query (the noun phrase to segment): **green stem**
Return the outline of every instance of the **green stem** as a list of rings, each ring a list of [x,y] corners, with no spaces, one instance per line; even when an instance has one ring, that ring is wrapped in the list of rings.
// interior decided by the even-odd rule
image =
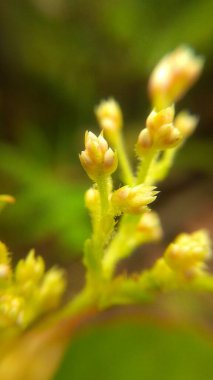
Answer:
[[[162,159],[157,163],[156,167],[155,176],[154,174],[155,181],[160,181],[164,180],[168,173],[173,163],[175,156],[177,152],[177,148],[170,148],[172,149],[167,149],[164,153]]]
[[[82,291],[75,296],[65,307],[62,313],[63,314],[59,316],[69,316],[69,317],[77,315],[83,311],[97,306],[96,303],[96,299],[95,301],[94,296],[89,288],[90,287],[85,287]]]
[[[152,183],[152,173],[153,167],[158,156],[158,152],[154,149],[153,149],[146,155],[140,163],[139,165],[137,179],[137,184],[150,184],[151,181]]]
[[[117,233],[107,250],[102,261],[102,265],[103,271],[105,278],[110,279],[113,275],[114,270],[118,261],[119,261],[123,258],[128,257],[132,252],[138,245],[139,243],[135,236],[135,232],[137,224],[141,216],[135,215],[125,215],[122,219]],[[158,155],[157,149],[153,149],[144,159],[140,164],[138,174],[137,183],[148,183],[152,178],[150,174]]]
[[[97,180],[97,185],[100,197],[100,206],[101,208],[100,213],[101,219],[103,219],[108,210],[109,206],[109,183],[110,179],[109,176],[100,176]]]
[[[125,215],[122,219],[119,230],[117,234],[109,246],[102,261],[103,274],[106,279],[110,279],[113,275],[117,262],[126,257],[128,257],[137,246],[138,244],[137,239],[136,241],[134,231],[135,233],[136,226],[140,218],[140,215]]]
[[[114,225],[114,216],[110,209],[109,195],[111,191],[111,178],[108,176],[100,176],[97,180],[97,186],[99,193],[100,201],[97,205],[97,209],[93,214],[93,233],[92,238],[87,245],[86,249],[87,253],[87,265],[90,270],[94,272],[94,276],[100,279],[101,275],[101,260],[104,254],[104,250],[110,238]]]
[[[134,185],[135,180],[134,177],[131,166],[130,165],[125,149],[123,139],[121,134],[119,130],[118,133],[116,135],[113,139],[113,144],[117,152],[118,156],[118,160],[122,173],[123,180],[125,184],[127,184],[131,186]]]

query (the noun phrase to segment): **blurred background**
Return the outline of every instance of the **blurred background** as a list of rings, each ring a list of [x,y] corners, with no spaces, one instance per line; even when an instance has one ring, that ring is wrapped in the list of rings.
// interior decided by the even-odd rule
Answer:
[[[160,3],[152,0],[1,0],[0,9],[0,193],[8,193],[16,196],[16,205],[5,207],[0,220],[0,236],[15,254],[14,261],[25,254],[32,246],[45,257],[49,265],[57,263],[67,268],[73,293],[82,286],[84,270],[80,262],[83,241],[90,233],[89,221],[83,203],[83,193],[90,184],[79,163],[78,154],[82,148],[85,129],[98,130],[93,110],[100,99],[112,96],[120,103],[124,113],[127,148],[134,161],[133,146],[150,108],[147,92],[148,75],[161,57],[181,44],[191,45],[196,52],[205,56],[206,62],[204,72],[200,80],[181,102],[177,105],[177,109],[187,108],[200,116],[200,123],[195,135],[182,150],[177,159],[172,173],[165,183],[160,186],[161,194],[155,206],[160,213],[165,231],[165,240],[160,247],[145,247],[143,256],[139,252],[124,264],[130,272],[151,264],[156,256],[160,255],[166,243],[182,230],[191,231],[203,227],[213,232],[213,205],[211,194],[213,189],[212,172],[213,68],[213,31],[212,22],[213,0],[190,0],[186,1],[166,0]],[[203,301],[208,315],[213,317],[213,301]],[[105,379],[113,379],[112,374]]]

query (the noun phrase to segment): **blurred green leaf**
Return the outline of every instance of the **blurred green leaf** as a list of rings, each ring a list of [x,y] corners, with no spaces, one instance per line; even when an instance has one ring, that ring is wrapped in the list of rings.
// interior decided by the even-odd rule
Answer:
[[[91,329],[73,340],[68,349],[54,380],[125,380],[152,380],[156,379],[169,380],[196,380],[211,379],[213,375],[212,362],[213,349],[212,342],[206,340],[201,336],[196,333],[177,328],[172,329],[164,327],[155,326],[147,323],[143,325],[130,323],[122,323],[119,325],[109,325]]]
[[[175,161],[175,165],[182,170],[191,170],[199,171],[205,173],[212,174],[213,169],[211,160],[209,158],[212,154],[213,143],[211,139],[202,139],[194,138],[194,139],[187,141],[186,145],[183,147],[183,151],[180,151],[177,156],[177,161]]]
[[[69,250],[71,254],[75,254],[82,250],[83,243],[85,239],[89,234],[89,226],[87,214],[84,205],[84,186],[73,181],[58,177],[50,163],[44,163],[47,157],[42,158],[41,144],[36,144],[37,149],[37,153],[22,150],[5,144],[1,144],[0,149],[0,170],[10,178],[14,183],[15,192],[13,194],[16,198],[17,202],[4,213],[4,218],[0,221],[3,232],[6,229],[12,236],[12,240],[18,243],[23,243],[32,245],[41,240],[54,237],[60,244]]]

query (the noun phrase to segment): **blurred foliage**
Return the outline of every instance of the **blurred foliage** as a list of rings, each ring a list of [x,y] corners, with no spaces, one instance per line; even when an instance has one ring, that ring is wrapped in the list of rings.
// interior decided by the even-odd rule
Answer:
[[[68,380],[71,375],[73,380],[115,380],[119,379],[126,380],[132,379],[137,380],[157,379],[168,380],[190,380],[211,379],[213,373],[211,360],[212,356],[212,338],[208,340],[197,333],[181,328],[170,329],[169,327],[156,326],[151,323],[146,323],[142,325],[128,322],[101,327],[91,328],[85,333],[75,338],[72,342],[66,353],[61,365],[54,380]]]
[[[21,143],[19,147],[13,148],[8,144],[0,144],[0,170],[5,173],[13,179],[10,185],[16,198],[16,202],[12,207],[5,210],[1,228],[2,232],[9,241],[10,227],[13,231],[13,242],[20,244],[20,240],[24,240],[24,244],[34,244],[49,236],[56,239],[60,246],[73,254],[81,252],[83,242],[89,233],[89,223],[87,223],[86,211],[84,207],[84,186],[71,180],[60,177],[60,173],[54,172],[48,162],[48,146],[46,150],[45,140],[36,132],[39,132],[31,128],[30,133],[30,139]],[[70,171],[70,176],[76,175]],[[34,145],[31,150],[32,141]]]
[[[187,43],[208,57],[208,67],[213,60],[212,39],[213,34],[211,16],[213,7],[211,0],[199,1],[192,0],[185,2],[164,0],[160,6],[154,1],[127,0],[124,2],[120,0],[115,2],[111,0],[94,1],[55,0],[51,2],[38,0],[3,0],[1,7],[0,25],[1,33],[0,47],[1,55],[2,90],[5,100],[14,111],[18,110],[18,114],[13,114],[13,123],[19,124],[27,119],[43,122],[43,126],[51,135],[53,128],[69,130],[92,120],[91,111],[101,96],[115,95],[122,102],[128,118],[135,111],[141,113],[141,98],[146,93],[144,84],[151,69],[163,54],[182,43]],[[11,97],[10,102],[7,96]]]

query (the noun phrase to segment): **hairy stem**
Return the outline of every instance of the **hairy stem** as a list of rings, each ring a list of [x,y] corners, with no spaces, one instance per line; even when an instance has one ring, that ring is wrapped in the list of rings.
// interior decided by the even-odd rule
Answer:
[[[137,183],[138,184],[148,184],[152,183],[152,172],[154,168],[155,163],[158,157],[158,152],[154,149],[153,149],[146,155],[140,163],[138,168]]]
[[[114,138],[112,142],[116,150],[118,155],[118,159],[122,174],[122,178],[124,183],[130,185],[130,186],[134,185],[135,180],[134,177],[131,166],[130,165],[125,149],[123,139],[121,134],[120,131],[119,131]]]

